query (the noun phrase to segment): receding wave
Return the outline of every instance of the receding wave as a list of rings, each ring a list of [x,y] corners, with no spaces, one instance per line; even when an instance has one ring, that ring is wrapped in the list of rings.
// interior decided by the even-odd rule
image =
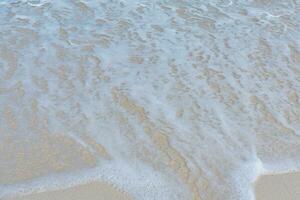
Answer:
[[[254,198],[252,184],[257,175],[264,173],[297,170],[300,166],[300,3],[294,0],[188,0],[43,0],[1,0],[0,5],[0,197],[64,187],[94,180],[106,181],[127,192],[137,199],[184,200],[250,200]]]

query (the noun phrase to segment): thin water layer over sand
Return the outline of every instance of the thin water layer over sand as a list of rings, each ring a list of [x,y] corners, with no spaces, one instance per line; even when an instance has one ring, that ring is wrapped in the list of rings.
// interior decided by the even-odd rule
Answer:
[[[4,0],[0,2],[0,198],[20,193],[24,194],[53,188],[58,189],[92,180],[105,181],[127,192],[135,199],[185,200],[252,200],[254,196],[252,184],[258,174],[300,169],[300,2],[293,0],[225,0],[191,1],[171,0],[137,0],[131,1],[107,0]]]
[[[95,183],[90,183],[85,185],[81,185],[74,187],[66,189],[61,190],[44,192],[25,196],[21,197],[9,198],[3,200],[81,200],[85,199],[92,200],[129,200],[131,199],[128,194],[122,192],[107,184],[98,182],[93,182]]]

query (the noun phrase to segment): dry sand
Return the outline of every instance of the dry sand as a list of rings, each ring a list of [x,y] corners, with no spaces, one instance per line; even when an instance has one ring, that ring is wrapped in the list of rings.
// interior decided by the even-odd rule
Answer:
[[[256,200],[299,200],[300,198],[300,173],[287,173],[285,174],[267,175],[260,177],[257,181],[255,185],[256,196]]]
[[[45,192],[32,194],[24,196],[6,199],[4,200],[132,200],[132,198],[126,193],[114,188],[114,187],[106,183],[97,182],[93,182],[85,185],[76,186],[71,188],[53,191],[49,191]]]

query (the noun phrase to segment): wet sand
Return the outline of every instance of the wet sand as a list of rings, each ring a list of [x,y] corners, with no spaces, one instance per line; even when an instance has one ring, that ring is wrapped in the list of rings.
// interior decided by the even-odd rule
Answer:
[[[287,173],[285,174],[267,175],[260,177],[257,181],[255,186],[256,196],[256,200],[299,200],[300,196],[300,173]]]
[[[40,193],[37,193],[19,197],[4,199],[7,200],[81,200],[85,199],[90,200],[132,200],[132,198],[126,193],[121,191],[106,183],[97,182],[93,182],[88,184],[77,186],[71,188],[53,191],[48,191]]]

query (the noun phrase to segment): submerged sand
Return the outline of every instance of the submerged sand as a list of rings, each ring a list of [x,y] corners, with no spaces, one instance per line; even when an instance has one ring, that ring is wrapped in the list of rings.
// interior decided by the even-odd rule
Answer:
[[[256,196],[256,200],[299,200],[300,196],[300,173],[287,173],[285,174],[279,174],[267,175],[260,177],[257,181],[255,185]]]
[[[90,200],[131,200],[132,198],[126,193],[121,191],[106,183],[100,182],[94,182],[88,184],[76,186],[71,188],[53,191],[47,191],[45,192],[32,194],[24,196],[5,199],[6,200],[81,200],[85,199]]]

